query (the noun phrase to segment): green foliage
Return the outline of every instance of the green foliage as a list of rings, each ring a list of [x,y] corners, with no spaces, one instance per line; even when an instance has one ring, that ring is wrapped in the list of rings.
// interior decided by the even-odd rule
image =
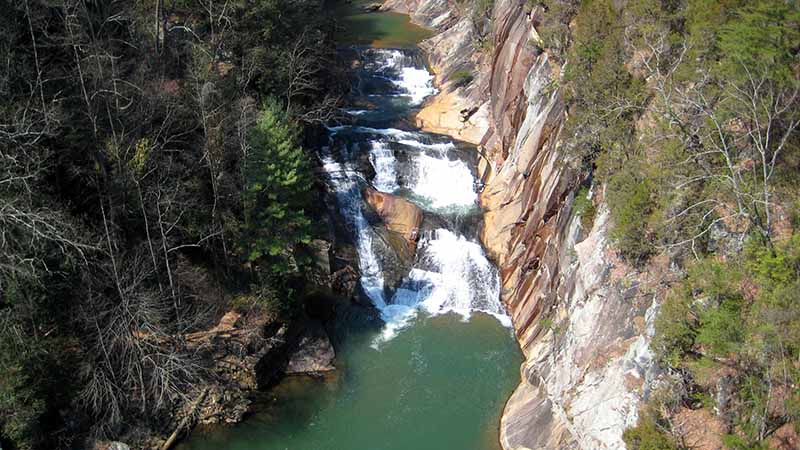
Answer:
[[[800,286],[800,235],[794,235],[789,240],[773,247],[758,238],[750,241],[742,258],[724,261],[708,258],[691,266],[686,281],[673,289],[658,314],[653,345],[660,362],[668,367],[688,370],[699,389],[713,389],[722,369],[733,370],[734,400],[728,406],[738,433],[727,440],[730,448],[761,448],[766,423],[783,423],[798,419],[797,396],[792,393],[777,400],[771,390],[776,386],[789,386],[800,380],[800,369],[792,362],[800,353],[800,306],[797,301],[797,291]],[[768,402],[782,402],[784,414],[778,416],[766,415]],[[702,390],[696,395],[704,395]]]
[[[706,347],[711,355],[725,356],[740,346],[745,339],[744,332],[741,326],[741,316],[742,307],[740,299],[728,299],[718,305],[701,309],[700,318],[701,326],[696,341],[697,343]]]
[[[303,210],[308,204],[311,183],[308,159],[298,142],[299,128],[289,120],[277,101],[271,100],[264,104],[250,138],[251,149],[245,160],[245,187],[242,200],[245,206],[247,231],[245,235],[246,259],[252,262],[268,259],[272,272],[287,273],[292,269],[294,248],[299,244],[308,242],[310,221]]]
[[[663,432],[664,426],[660,424],[657,415],[653,412],[646,409],[640,417],[636,426],[627,429],[623,434],[623,438],[628,450],[677,450],[678,447],[669,435]]]
[[[602,156],[607,162],[605,174],[619,167],[632,151],[632,140],[634,120],[640,112],[646,97],[642,81],[632,77],[625,67],[625,56],[623,28],[618,25],[622,18],[620,12],[616,10],[611,0],[590,0],[582,3],[574,20],[576,24],[573,39],[567,58],[570,62],[565,68],[562,83],[570,114],[566,126],[565,135],[570,137],[567,143],[575,160],[583,162],[584,167],[591,167],[595,159]]]
[[[726,447],[731,450],[769,450],[770,448],[767,443],[763,441],[759,442],[750,442],[745,438],[732,434],[723,435],[723,442]]]
[[[768,69],[768,79],[779,81],[791,81],[796,77],[793,65],[797,63],[796,54],[797,48],[800,47],[800,13],[795,2],[787,2],[783,0],[763,0],[755,2],[748,2],[742,7],[735,10],[734,17],[719,28],[719,48],[722,55],[722,72],[724,77],[746,79],[746,75],[741,68],[746,67],[752,71],[764,68]]]
[[[582,186],[575,195],[575,199],[572,206],[573,210],[573,213],[581,218],[581,224],[583,229],[587,231],[591,229],[596,213],[596,208],[590,194],[588,187]]]
[[[474,77],[472,70],[466,69],[459,69],[451,74],[450,78],[453,82],[456,87],[462,87],[467,85],[473,81]]]
[[[653,251],[649,232],[648,220],[654,209],[653,186],[649,179],[639,177],[634,171],[626,170],[611,177],[608,183],[607,196],[607,201],[613,220],[611,236],[620,252],[628,259],[636,263],[644,261]]]
[[[652,342],[652,347],[660,364],[672,367],[679,366],[684,355],[692,349],[697,335],[697,323],[691,313],[690,304],[684,300],[691,294],[689,285],[683,285],[674,289],[664,301],[656,318],[655,327],[657,331]]]
[[[775,216],[790,217],[796,235],[799,213],[788,205],[796,201],[800,145],[796,128],[797,50],[800,46],[800,15],[797,2],[726,0],[633,0],[621,3],[609,0],[529,0],[527,10],[538,8],[537,27],[545,47],[567,63],[560,83],[569,114],[562,136],[572,159],[602,185],[611,216],[610,237],[626,260],[640,265],[659,249],[666,249],[678,265],[688,256],[700,261],[689,265],[686,281],[675,284],[661,306],[652,343],[658,362],[682,377],[680,397],[707,408],[712,406],[712,391],[723,372],[730,380],[734,398],[721,407],[733,423],[734,431],[725,441],[730,448],[761,448],[772,429],[799,419],[800,400],[796,394],[775,395],[800,381],[800,306],[796,300],[800,284],[800,238],[795,236],[776,245]],[[667,421],[650,411],[624,436],[629,449],[677,448]],[[583,217],[585,192],[579,192],[572,208]],[[742,235],[751,236],[744,252],[737,253],[735,239]]]

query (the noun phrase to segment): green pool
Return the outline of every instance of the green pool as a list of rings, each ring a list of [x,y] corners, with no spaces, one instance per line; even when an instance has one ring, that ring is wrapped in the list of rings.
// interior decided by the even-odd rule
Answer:
[[[411,23],[407,15],[391,12],[365,12],[364,8],[368,5],[374,4],[375,1],[356,0],[349,3],[340,2],[336,12],[342,26],[337,40],[343,45],[364,45],[381,48],[413,48],[421,41],[433,35],[432,31]]]

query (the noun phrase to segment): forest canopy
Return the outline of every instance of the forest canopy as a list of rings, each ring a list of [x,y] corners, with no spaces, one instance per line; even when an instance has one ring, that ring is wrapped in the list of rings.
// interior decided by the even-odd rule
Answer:
[[[83,448],[88,437],[108,438],[155,425],[188,395],[193,386],[210,376],[203,360],[187,346],[183,335],[209,326],[239,298],[289,316],[294,302],[293,280],[301,276],[302,258],[295,258],[296,250],[308,242],[314,183],[310,176],[311,154],[305,148],[317,125],[331,115],[338,99],[331,26],[321,0],[240,0],[227,2],[176,0],[97,1],[5,0],[0,18],[0,307],[0,447],[14,449]]]

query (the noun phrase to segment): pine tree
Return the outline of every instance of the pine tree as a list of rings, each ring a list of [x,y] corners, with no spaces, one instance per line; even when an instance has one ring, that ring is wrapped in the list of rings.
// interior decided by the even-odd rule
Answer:
[[[298,141],[299,129],[294,123],[290,122],[285,113],[275,100],[265,102],[251,136],[251,150],[245,159],[245,179],[244,200],[247,231],[245,235],[248,261],[256,262],[265,258],[272,262],[272,272],[285,273],[291,270],[293,263],[292,252],[298,244],[309,241],[309,220],[300,205],[306,205],[311,183],[308,161]]]

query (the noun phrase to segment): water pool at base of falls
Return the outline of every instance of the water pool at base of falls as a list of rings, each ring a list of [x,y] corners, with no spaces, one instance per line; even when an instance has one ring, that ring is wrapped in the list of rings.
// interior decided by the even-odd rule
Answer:
[[[352,325],[359,320],[352,317],[346,335],[338,335],[337,371],[323,378],[289,377],[257,400],[255,415],[239,425],[196,432],[190,442],[177,450],[499,450],[497,426],[505,400],[518,382],[519,354],[509,330],[499,325],[493,317],[476,314],[466,324],[459,315],[447,314],[436,316],[420,315],[402,332],[376,349],[372,345],[381,324],[365,320],[359,328]]]
[[[358,255],[361,301],[373,303],[373,308],[346,303],[337,308],[335,320],[326,325],[337,353],[336,371],[323,377],[289,377],[258,398],[253,416],[241,424],[196,432],[179,450],[498,450],[498,424],[504,403],[519,380],[518,368],[522,359],[500,297],[500,277],[477,239],[481,223],[474,147],[413,129],[406,119],[435,90],[430,73],[416,50],[362,48],[353,50],[356,80],[350,106],[343,111],[353,119],[329,128],[329,143],[318,152],[340,226]],[[363,191],[367,187],[410,200],[421,208],[424,216],[414,257],[399,279],[387,275],[399,260],[379,230],[382,225],[365,203]]]

